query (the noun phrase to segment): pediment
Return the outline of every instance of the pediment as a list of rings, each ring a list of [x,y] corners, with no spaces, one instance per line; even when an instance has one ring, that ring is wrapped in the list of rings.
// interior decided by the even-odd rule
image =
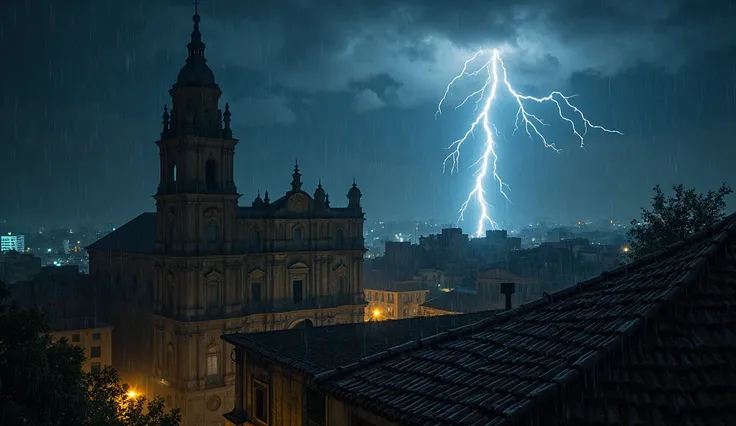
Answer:
[[[289,269],[292,270],[308,270],[309,268],[309,266],[304,263],[300,262],[296,262],[290,266]]]
[[[214,207],[210,207],[205,210],[204,211],[204,216],[209,219],[216,218],[220,216],[220,209],[216,207],[212,206]]]
[[[208,273],[204,275],[206,279],[208,282],[213,281],[217,281],[218,283],[221,279],[221,274],[215,270],[213,269]]]
[[[347,267],[343,264],[340,264],[332,270],[336,276],[345,276],[347,273]]]
[[[248,273],[248,276],[252,279],[257,279],[263,277],[265,274],[265,272],[259,268],[255,268]]]

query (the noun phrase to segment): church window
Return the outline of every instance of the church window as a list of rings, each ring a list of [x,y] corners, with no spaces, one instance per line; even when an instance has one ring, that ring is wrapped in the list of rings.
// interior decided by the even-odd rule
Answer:
[[[261,248],[261,237],[260,233],[257,229],[253,229],[251,233],[250,244],[251,242],[251,248],[254,250],[260,250]]]
[[[344,233],[342,229],[337,229],[335,235],[335,244],[337,248],[342,248],[344,245]]]
[[[172,170],[172,174],[173,182],[177,182],[178,172],[176,163],[174,163]]]
[[[261,283],[259,282],[251,282],[251,302],[254,303],[260,303],[261,301]]]
[[[205,185],[207,191],[213,191],[217,190],[217,164],[214,159],[210,159],[206,161],[205,168]]]
[[[219,375],[220,353],[219,346],[215,345],[210,345],[207,350],[207,355],[206,372],[209,377]]]
[[[169,282],[167,286],[167,305],[168,309],[173,309],[174,305],[174,284],[173,282]]]
[[[168,242],[172,245],[175,239],[175,224],[174,220],[169,220],[168,227]]]
[[[219,305],[219,282],[210,282],[207,286],[207,305],[208,309],[216,309]]]
[[[293,240],[295,245],[297,246],[301,246],[302,244],[302,236],[303,238],[302,231],[303,233],[302,228],[301,226],[297,226],[293,228]]]
[[[301,303],[303,299],[303,280],[293,280],[292,282],[293,294],[293,303],[298,304],[296,303]]]
[[[207,237],[209,242],[213,243],[218,241],[219,237],[219,232],[218,225],[216,221],[213,220],[208,223],[207,230]]]
[[[175,361],[173,345],[169,344],[167,347],[166,361],[165,370],[169,379],[173,379],[175,371]]]
[[[336,294],[344,294],[346,293],[345,282],[345,277],[343,276],[339,276],[337,277],[336,277],[334,282],[335,286],[335,290]]]

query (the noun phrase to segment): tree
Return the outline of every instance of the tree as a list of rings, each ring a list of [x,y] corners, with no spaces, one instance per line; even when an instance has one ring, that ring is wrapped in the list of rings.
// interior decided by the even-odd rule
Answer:
[[[691,188],[687,190],[682,184],[673,186],[674,196],[666,197],[659,185],[655,186],[651,210],[642,208],[641,221],[633,220],[631,223],[632,227],[628,234],[630,245],[628,254],[630,259],[634,260],[655,252],[687,237],[701,230],[723,218],[726,205],[724,198],[732,193],[732,189],[723,182],[718,190],[700,194]]]
[[[149,401],[144,397],[133,394],[128,384],[121,384],[118,373],[114,368],[107,366],[99,371],[86,374],[86,380],[88,392],[88,425],[142,426],[154,425],[161,426],[178,426],[181,418],[178,410],[166,413],[163,399],[159,397]]]
[[[0,281],[0,424],[51,426],[150,426],[177,426],[181,420],[179,410],[165,413],[163,399],[156,398],[149,402],[143,397],[130,397],[127,385],[121,384],[117,372],[111,367],[107,367],[98,372],[86,374],[81,368],[85,358],[82,350],[69,344],[65,339],[57,340],[50,337],[47,318],[40,310],[23,308],[16,301],[11,301],[9,287]]]

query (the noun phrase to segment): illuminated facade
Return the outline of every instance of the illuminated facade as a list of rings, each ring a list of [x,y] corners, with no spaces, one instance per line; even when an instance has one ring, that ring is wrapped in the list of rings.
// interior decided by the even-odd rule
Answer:
[[[168,406],[182,409],[184,425],[218,425],[224,422],[222,414],[233,407],[235,374],[230,347],[218,338],[223,334],[235,332],[247,333],[307,326],[361,322],[364,317],[363,282],[363,213],[360,202],[362,194],[354,182],[347,192],[348,207],[333,207],[321,183],[311,195],[302,189],[301,173],[295,165],[290,189],[275,201],[259,194],[249,206],[239,206],[234,176],[234,154],[238,140],[232,136],[230,106],[220,109],[219,100],[222,93],[206,63],[199,27],[200,16],[195,13],[188,58],[170,92],[173,108],[164,110],[159,148],[160,172],[155,213],[144,213],[89,247],[91,273],[102,283],[111,302],[106,311],[116,328],[115,363],[122,376],[147,393],[164,397]]]
[[[421,316],[420,305],[425,302],[429,290],[424,288],[423,283],[416,281],[408,281],[406,282],[392,282],[391,285],[379,285],[375,284],[367,285],[365,289],[365,299],[368,304],[365,310],[365,320],[404,319]]]
[[[25,237],[22,235],[14,235],[11,233],[7,233],[9,234],[0,236],[0,252],[15,251],[22,253],[25,251]]]

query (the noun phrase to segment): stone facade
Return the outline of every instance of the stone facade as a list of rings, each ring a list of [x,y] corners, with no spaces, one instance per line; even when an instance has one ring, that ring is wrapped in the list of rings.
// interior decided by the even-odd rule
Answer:
[[[230,108],[219,109],[220,90],[206,62],[199,27],[199,16],[195,14],[188,58],[170,92],[173,108],[164,110],[161,137],[157,143],[160,155],[160,174],[155,213],[144,213],[89,247],[91,272],[107,293],[106,319],[116,326],[114,363],[123,377],[150,396],[163,395],[169,407],[182,408],[184,425],[218,425],[224,422],[222,414],[233,407],[235,370],[231,357],[231,346],[220,341],[220,335],[236,332],[244,333],[364,321],[363,295],[364,215],[360,204],[361,194],[355,183],[348,189],[348,207],[333,208],[321,183],[312,195],[302,190],[301,172],[295,165],[290,190],[274,201],[258,195],[250,206],[240,206],[233,175],[236,140],[232,137]]]

